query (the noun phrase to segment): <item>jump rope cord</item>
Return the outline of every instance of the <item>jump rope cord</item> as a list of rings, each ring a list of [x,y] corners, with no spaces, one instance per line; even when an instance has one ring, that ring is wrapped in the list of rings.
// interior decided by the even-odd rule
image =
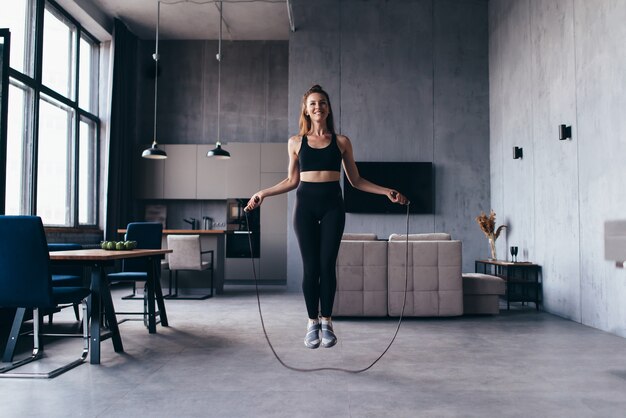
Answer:
[[[408,283],[408,260],[409,248],[408,244],[409,230],[409,207],[410,203],[408,203],[406,217],[406,230],[405,269],[405,279],[404,298],[401,313],[393,336],[384,351],[368,366],[360,369],[349,369],[338,367],[299,368],[285,363],[278,354],[272,344],[266,329],[261,306],[257,275],[253,257],[251,234],[249,228],[249,221],[247,211],[244,211],[246,219],[246,224],[248,228],[248,238],[254,278],[258,310],[264,335],[267,342],[274,356],[281,365],[290,370],[301,372],[332,371],[338,371],[355,374],[365,372],[374,366],[377,362],[383,358],[394,342],[398,334],[403,319],[406,303]]]

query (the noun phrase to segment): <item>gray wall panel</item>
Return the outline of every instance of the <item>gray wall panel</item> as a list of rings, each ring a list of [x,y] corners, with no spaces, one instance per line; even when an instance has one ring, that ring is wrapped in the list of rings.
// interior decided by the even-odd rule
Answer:
[[[290,35],[289,129],[296,133],[301,94],[315,81],[320,83],[331,95],[339,131],[349,136],[353,142],[356,160],[365,161],[433,161],[436,167],[438,208],[435,215],[411,215],[411,232],[433,232],[441,228],[468,242],[464,247],[464,269],[473,271],[473,261],[478,253],[476,243],[486,250],[487,244],[473,219],[479,208],[489,205],[487,13],[486,1],[453,1],[411,0],[390,2],[380,0],[307,2],[302,0],[293,2],[298,30]],[[405,224],[403,215],[347,215],[346,232],[373,232],[384,238],[390,234],[404,231]],[[292,289],[300,287],[301,269],[297,245],[290,228],[288,279]]]
[[[622,132],[626,132],[626,76],[626,50],[624,46],[626,38],[626,3],[622,0],[606,0],[600,3],[576,0],[574,4],[575,11],[577,122],[575,141],[579,143],[580,218],[582,322],[626,337],[626,288],[624,284],[625,270],[617,270],[611,262],[604,260],[603,225],[606,220],[626,218],[626,195],[624,191],[626,140]]]
[[[565,123],[571,126],[575,119],[575,77],[573,15],[573,3],[559,0],[531,2],[532,69],[533,127],[535,186],[535,255],[535,260],[543,266],[544,308],[565,317],[580,321],[579,230],[577,226],[579,217],[578,206],[571,203],[578,201],[577,173],[578,169],[578,140],[558,141],[558,124]]]
[[[463,242],[464,271],[473,271],[475,259],[484,258],[488,249],[486,239],[473,219],[490,200],[489,174],[488,61],[488,50],[487,4],[482,1],[470,1],[462,2],[448,0],[435,2],[434,47],[434,143],[433,157],[437,168],[436,177],[437,198],[436,203],[435,231],[445,231]]]
[[[221,142],[274,142],[287,134],[287,103],[288,43],[281,41],[249,41],[227,42],[222,43]],[[214,143],[217,138],[217,109],[218,63],[216,56],[218,49],[218,41],[161,41],[159,46],[161,73],[158,82],[158,141],[164,143]],[[150,77],[154,70],[150,56],[154,49],[154,42],[145,41],[140,44],[140,56],[138,60],[140,67],[138,126],[138,142],[146,143],[152,138],[154,79]]]
[[[503,60],[503,48],[505,48],[504,33],[506,29],[504,24],[507,11],[503,2],[490,2],[488,7],[489,11],[489,105],[490,143],[489,150],[490,172],[491,181],[490,186],[491,202],[490,206],[502,219],[504,202],[504,183],[503,168],[505,164],[504,156],[505,148],[502,140],[494,141],[493,137],[504,138],[503,107],[507,83]],[[489,255],[485,242],[485,254]],[[489,207],[484,207],[483,211],[488,212]]]
[[[297,19],[297,31],[290,34],[289,53],[288,135],[297,134],[303,93],[314,84],[319,84],[330,94],[335,120],[336,130],[341,131],[341,110],[339,105],[341,101],[340,88],[340,54],[341,50],[340,37],[340,11],[335,0],[324,0],[316,1],[314,6],[309,2],[302,1],[293,1],[293,11]],[[290,192],[288,198],[288,260],[287,265],[288,289],[295,291],[301,290],[302,272],[302,266],[300,252],[292,225],[292,216],[295,199],[295,192]]]
[[[353,140],[355,161],[431,161],[433,153],[433,113],[432,12],[430,0],[421,0],[403,4],[401,8],[393,2],[367,1],[341,1],[342,14],[341,53],[341,100],[342,132]]]
[[[433,161],[433,114],[432,9],[430,0],[406,2],[400,7],[394,3],[375,1],[341,1],[342,20],[341,45],[341,119],[342,133],[351,138],[355,161]],[[374,233],[385,239],[390,233],[405,230],[405,218],[401,215],[371,215],[347,214],[345,231],[352,232],[366,231]],[[434,215],[411,216],[411,229],[418,231],[432,231],[434,227]],[[395,187],[390,184],[382,186]]]
[[[511,227],[507,243],[528,247],[529,258],[543,265],[544,308],[548,311],[626,337],[626,309],[623,303],[626,293],[623,283],[623,272],[604,259],[603,237],[604,221],[623,218],[626,196],[623,192],[625,141],[619,132],[624,131],[626,54],[623,45],[626,38],[626,3],[619,0],[597,2],[545,0],[489,1],[490,52],[490,92],[492,204],[501,209]],[[514,162],[507,158],[514,141],[524,145],[524,160]],[[559,142],[557,128],[560,123],[572,125],[573,139]],[[502,149],[502,167],[498,164],[498,149]],[[534,192],[529,197],[528,184]]]

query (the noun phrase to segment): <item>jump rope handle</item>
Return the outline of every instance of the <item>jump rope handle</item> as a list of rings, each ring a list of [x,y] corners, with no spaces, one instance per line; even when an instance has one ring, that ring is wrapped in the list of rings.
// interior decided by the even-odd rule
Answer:
[[[254,201],[255,203],[259,203],[260,200],[258,196],[255,196]],[[244,212],[249,212],[251,210],[247,205],[244,209]]]
[[[394,199],[396,198],[398,193],[396,191],[392,191],[391,194],[391,195]],[[410,201],[407,200],[407,203],[404,205],[410,205]]]

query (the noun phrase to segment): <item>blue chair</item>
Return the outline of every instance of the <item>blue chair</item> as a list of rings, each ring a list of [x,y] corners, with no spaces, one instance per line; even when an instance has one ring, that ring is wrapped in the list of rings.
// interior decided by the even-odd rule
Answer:
[[[10,377],[53,378],[83,363],[89,353],[89,344],[87,308],[86,298],[90,295],[90,289],[83,287],[54,287],[52,279],[48,248],[41,218],[34,216],[0,216],[0,307],[17,308],[16,316],[23,318],[25,310],[33,309],[33,350],[31,356],[13,363],[0,369],[0,378]],[[83,351],[80,358],[68,364],[46,373],[19,373],[10,371],[43,357],[43,350],[40,344],[40,337],[45,335],[40,333],[40,309],[53,309],[61,305],[83,303]],[[21,326],[21,318],[18,325],[14,322],[14,328]]]
[[[148,305],[150,301],[156,299],[158,307],[154,314],[154,323],[161,323],[162,326],[168,326],[167,316],[164,301],[160,280],[160,269],[154,269],[154,283],[148,282],[150,276],[148,270],[155,267],[144,259],[124,259],[122,262],[122,271],[117,273],[112,273],[107,275],[110,282],[133,282],[133,287],[137,281],[142,281],[146,282],[144,290],[144,307],[143,312],[117,312],[117,314],[124,315],[143,315],[144,324],[149,328],[149,312]],[[125,240],[132,241],[137,241],[137,249],[161,249],[162,235],[163,228],[161,223],[157,222],[135,222],[127,224],[127,231],[125,235]],[[121,319],[120,323],[129,319]],[[157,322],[156,316],[161,320]]]
[[[51,266],[52,279],[54,287],[83,287],[85,282],[84,279],[84,268],[81,266],[67,266]],[[72,250],[79,250],[83,248],[82,244],[72,243],[48,243],[48,252]],[[78,304],[72,304],[77,322],[80,320]],[[48,315],[50,324],[52,322],[54,312]]]

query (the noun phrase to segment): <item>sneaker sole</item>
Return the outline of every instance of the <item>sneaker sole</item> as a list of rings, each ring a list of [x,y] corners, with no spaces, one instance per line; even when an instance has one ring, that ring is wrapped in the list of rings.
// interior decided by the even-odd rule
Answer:
[[[330,348],[336,345],[337,344],[337,340],[336,339],[328,343],[326,343],[322,342],[321,346],[324,348]]]
[[[319,347],[320,346],[320,342],[319,342],[315,344],[310,344],[305,341],[304,343],[305,347],[309,348],[310,349],[315,349]]]

